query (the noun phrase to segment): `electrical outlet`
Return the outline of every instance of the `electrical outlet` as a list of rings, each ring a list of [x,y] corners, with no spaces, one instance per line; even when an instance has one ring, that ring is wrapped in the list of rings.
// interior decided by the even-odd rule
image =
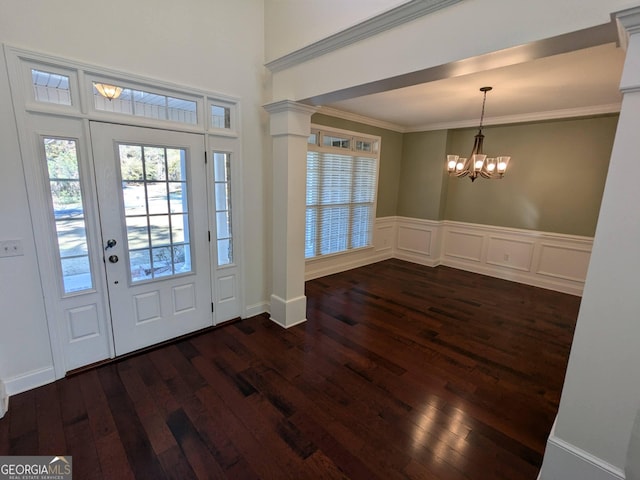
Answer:
[[[0,257],[4,257],[21,256],[25,253],[23,251],[22,240],[5,240],[0,242]]]

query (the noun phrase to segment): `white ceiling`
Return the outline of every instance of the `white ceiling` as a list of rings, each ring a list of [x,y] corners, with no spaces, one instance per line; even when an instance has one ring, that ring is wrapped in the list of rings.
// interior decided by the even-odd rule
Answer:
[[[334,109],[376,120],[379,125],[393,128],[400,131],[416,131],[477,126],[482,106],[482,94],[478,88],[492,85],[493,90],[488,92],[485,111],[485,125],[618,112],[622,98],[619,87],[625,52],[612,43],[546,57],[522,63],[393,90],[325,104],[330,110]]]

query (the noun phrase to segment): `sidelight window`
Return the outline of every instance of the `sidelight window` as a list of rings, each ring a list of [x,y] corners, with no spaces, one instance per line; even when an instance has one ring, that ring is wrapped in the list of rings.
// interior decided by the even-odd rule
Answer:
[[[217,257],[218,266],[229,265],[233,263],[233,247],[231,207],[231,174],[230,153],[213,152],[214,166],[214,178],[216,225]]]
[[[66,294],[93,289],[93,281],[87,245],[86,220],[82,189],[81,187],[77,149],[77,141],[73,139],[44,137],[43,141],[48,173],[50,198],[53,209],[52,213],[56,231],[58,252],[64,290]]]

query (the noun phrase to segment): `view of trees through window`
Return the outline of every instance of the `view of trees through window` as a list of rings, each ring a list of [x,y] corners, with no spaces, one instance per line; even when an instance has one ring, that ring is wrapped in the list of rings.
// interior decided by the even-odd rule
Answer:
[[[191,256],[189,231],[186,160],[186,153],[185,149],[154,146],[120,144],[119,148],[120,168],[131,276],[133,282],[147,280],[191,271]]]
[[[81,186],[77,148],[77,143],[75,139],[56,138],[43,138],[49,181],[49,186],[53,210],[53,216],[56,227],[58,250],[65,294],[93,288],[87,244],[85,217]]]

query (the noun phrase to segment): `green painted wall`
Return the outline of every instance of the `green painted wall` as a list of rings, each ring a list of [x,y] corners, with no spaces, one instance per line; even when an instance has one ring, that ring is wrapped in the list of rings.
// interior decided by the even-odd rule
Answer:
[[[396,216],[397,212],[398,192],[401,169],[403,136],[401,133],[364,124],[316,113],[311,118],[311,123],[374,135],[381,137],[381,144],[376,217]]]
[[[444,218],[449,220],[588,236],[594,235],[617,123],[618,115],[491,127],[482,129],[485,135],[484,150],[489,156],[511,155],[512,159],[504,178],[500,180],[477,179],[473,184],[468,178],[448,178]],[[449,131],[448,152],[468,156],[477,128]]]
[[[403,150],[398,197],[397,215],[414,218],[440,220],[444,219],[444,212],[447,184],[447,173],[443,167],[447,149],[447,130],[407,133],[403,140]]]
[[[618,115],[485,127],[484,151],[491,156],[501,154],[513,156],[507,173],[502,180],[477,179],[473,184],[468,178],[448,177],[445,168],[446,153],[469,155],[477,128],[420,132],[404,134],[360,123],[314,113],[311,123],[382,136],[378,194],[377,217],[398,216],[435,220],[448,220],[587,236],[594,235],[617,123]]]

